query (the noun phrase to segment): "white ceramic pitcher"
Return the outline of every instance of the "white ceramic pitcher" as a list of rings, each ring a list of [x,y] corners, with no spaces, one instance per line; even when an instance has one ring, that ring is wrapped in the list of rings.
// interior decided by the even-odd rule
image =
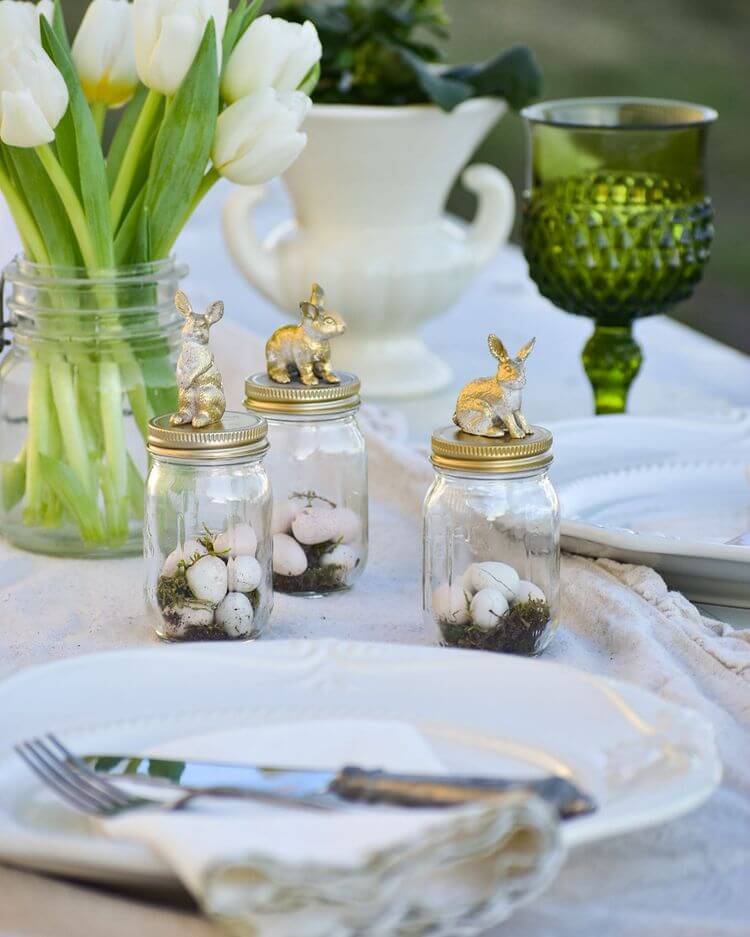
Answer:
[[[506,110],[505,102],[491,97],[468,100],[449,114],[433,106],[386,107],[315,105],[306,122],[307,148],[285,176],[297,218],[282,224],[261,242],[248,216],[263,195],[262,187],[234,190],[224,209],[224,233],[231,255],[249,281],[292,316],[314,280],[323,284],[331,306],[340,312],[348,324],[347,334],[336,340],[335,365],[360,375],[365,393],[375,396],[409,396],[434,391],[448,384],[452,374],[446,363],[428,349],[419,335],[420,324],[450,307],[508,237],[514,218],[514,193],[508,178],[494,166],[475,164],[464,171],[461,182],[479,198],[476,219],[468,226],[444,213],[445,202],[458,173],[487,132]]]

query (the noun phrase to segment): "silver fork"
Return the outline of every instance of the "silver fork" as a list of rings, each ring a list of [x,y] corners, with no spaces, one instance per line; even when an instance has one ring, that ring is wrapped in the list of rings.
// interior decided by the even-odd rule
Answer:
[[[22,742],[13,747],[16,752],[43,783],[74,808],[93,815],[111,817],[126,811],[146,807],[154,807],[167,811],[180,810],[199,797],[233,798],[266,802],[282,806],[311,808],[317,810],[341,809],[323,798],[315,799],[272,792],[250,792],[234,788],[214,787],[197,789],[183,788],[181,795],[170,801],[143,797],[128,793],[94,771],[82,760],[69,751],[53,734],[42,737]]]

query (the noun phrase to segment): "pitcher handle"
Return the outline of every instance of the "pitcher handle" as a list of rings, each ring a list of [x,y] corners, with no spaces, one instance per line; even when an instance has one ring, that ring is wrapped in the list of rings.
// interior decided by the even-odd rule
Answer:
[[[494,166],[487,164],[475,164],[465,169],[461,177],[462,185],[477,196],[478,206],[475,218],[471,225],[468,240],[472,247],[477,267],[481,267],[488,263],[507,240],[512,230],[515,214],[515,194],[511,183],[507,176]]]
[[[266,189],[262,186],[235,188],[228,197],[223,207],[222,218],[223,236],[232,258],[249,282],[275,303],[279,304],[279,272],[274,254],[265,247],[257,235],[253,225],[251,216],[257,205],[266,198]]]

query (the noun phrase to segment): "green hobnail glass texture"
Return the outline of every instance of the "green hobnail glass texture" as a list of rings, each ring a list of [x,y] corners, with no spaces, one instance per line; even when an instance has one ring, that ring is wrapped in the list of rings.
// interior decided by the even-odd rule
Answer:
[[[587,99],[540,104],[526,110],[531,146],[528,180],[523,202],[522,235],[529,271],[542,294],[563,310],[595,320],[595,329],[583,352],[584,367],[592,385],[597,413],[624,412],[629,386],[638,372],[643,355],[631,331],[634,319],[664,312],[690,295],[709,258],[713,233],[713,213],[705,182],[705,146],[707,129],[715,114],[695,105],[645,100]]]

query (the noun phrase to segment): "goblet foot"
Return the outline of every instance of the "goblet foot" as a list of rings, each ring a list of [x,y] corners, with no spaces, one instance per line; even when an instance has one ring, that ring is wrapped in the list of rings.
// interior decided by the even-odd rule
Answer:
[[[643,359],[641,348],[634,338],[632,332],[632,326],[607,326],[597,323],[593,333],[583,349],[582,358],[584,369],[590,381],[594,394],[596,415],[625,412],[628,393],[632,382],[638,373]]]

